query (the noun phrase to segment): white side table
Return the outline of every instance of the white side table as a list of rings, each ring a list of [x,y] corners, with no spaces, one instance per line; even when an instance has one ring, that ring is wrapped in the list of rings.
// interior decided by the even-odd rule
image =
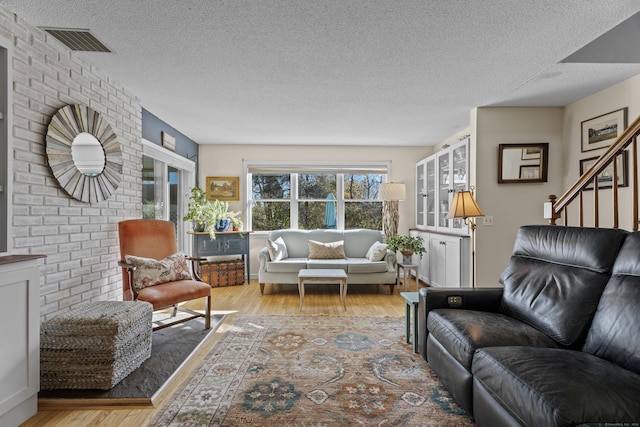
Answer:
[[[406,291],[407,287],[405,284],[408,280],[409,286],[411,283],[411,271],[415,271],[416,283],[416,290],[420,289],[418,285],[419,269],[419,265],[411,264],[405,264],[401,262],[397,262],[396,267],[396,281],[398,285],[402,284],[403,287]],[[401,268],[403,272],[403,279],[400,283],[400,273]]]

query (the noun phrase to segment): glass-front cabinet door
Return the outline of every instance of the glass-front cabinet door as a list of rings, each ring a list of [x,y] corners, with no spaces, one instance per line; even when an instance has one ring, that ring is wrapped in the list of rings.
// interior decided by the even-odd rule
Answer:
[[[454,146],[451,151],[452,176],[451,193],[451,199],[458,192],[467,190],[469,185],[468,182],[468,168],[469,162],[468,155],[469,147],[467,142]],[[452,219],[450,224],[451,228],[458,232],[466,233],[468,232],[467,228],[468,228],[463,219],[457,218],[459,219]]]
[[[462,219],[454,219],[450,220],[446,218],[451,203],[455,194],[460,191],[467,190],[469,186],[468,172],[469,168],[469,139],[464,139],[448,148],[424,159],[416,164],[416,186],[417,190],[416,203],[416,228],[423,230],[429,230],[460,234],[468,234],[468,227]]]
[[[426,162],[422,161],[417,163],[416,168],[416,228],[422,229],[426,225],[425,223],[426,215],[425,217],[426,199],[426,190],[425,186],[426,178]]]
[[[426,186],[425,197],[426,205],[425,210],[426,220],[425,222],[427,227],[435,227],[436,215],[436,194],[435,190],[436,174],[436,162],[434,157],[425,161],[426,169]]]
[[[438,217],[437,228],[448,228],[449,224],[446,218],[449,209],[450,199],[449,195],[451,183],[450,152],[444,152],[439,154],[437,159],[438,171],[437,181],[438,191],[438,198],[439,202],[438,209]]]

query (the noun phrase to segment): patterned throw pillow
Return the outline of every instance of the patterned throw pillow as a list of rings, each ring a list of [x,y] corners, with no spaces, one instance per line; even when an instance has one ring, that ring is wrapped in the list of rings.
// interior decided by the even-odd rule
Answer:
[[[325,243],[319,242],[312,240],[308,240],[309,252],[309,259],[346,259],[344,248],[344,240],[329,243]]]
[[[286,245],[282,237],[278,237],[275,241],[267,240],[267,246],[271,261],[279,261],[288,258],[288,254]]]
[[[132,286],[137,292],[145,288],[163,283],[180,280],[187,280],[192,279],[185,253],[176,253],[161,260],[157,260],[150,258],[138,257],[129,255],[125,255],[125,261],[129,264],[137,267],[133,273],[133,281]]]
[[[370,261],[375,262],[383,260],[387,252],[388,245],[377,241],[372,244],[367,253],[366,258]]]

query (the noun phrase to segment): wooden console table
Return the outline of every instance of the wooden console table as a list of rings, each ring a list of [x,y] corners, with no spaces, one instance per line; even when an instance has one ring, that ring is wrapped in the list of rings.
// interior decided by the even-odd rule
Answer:
[[[245,276],[248,283],[250,272],[250,255],[249,257],[250,245],[249,236],[252,231],[231,231],[227,232],[215,232],[216,239],[211,239],[208,232],[190,232],[193,236],[193,247],[192,256],[195,258],[205,258],[215,256],[241,255],[245,266]]]

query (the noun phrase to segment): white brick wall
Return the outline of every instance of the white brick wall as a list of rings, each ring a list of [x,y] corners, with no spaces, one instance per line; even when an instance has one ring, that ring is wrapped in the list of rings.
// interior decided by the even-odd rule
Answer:
[[[123,219],[141,217],[141,107],[137,98],[89,64],[78,59],[57,41],[0,6],[0,35],[13,42],[13,190],[12,247],[15,254],[47,254],[41,269],[41,318],[45,320],[83,301],[121,299],[121,272],[116,262],[119,254],[116,224]],[[115,132],[122,147],[124,163],[122,180],[115,194],[104,203],[86,204],[73,199],[59,186],[47,164],[45,153],[45,136],[50,119],[60,107],[74,103],[81,103],[89,106],[104,115]]]

